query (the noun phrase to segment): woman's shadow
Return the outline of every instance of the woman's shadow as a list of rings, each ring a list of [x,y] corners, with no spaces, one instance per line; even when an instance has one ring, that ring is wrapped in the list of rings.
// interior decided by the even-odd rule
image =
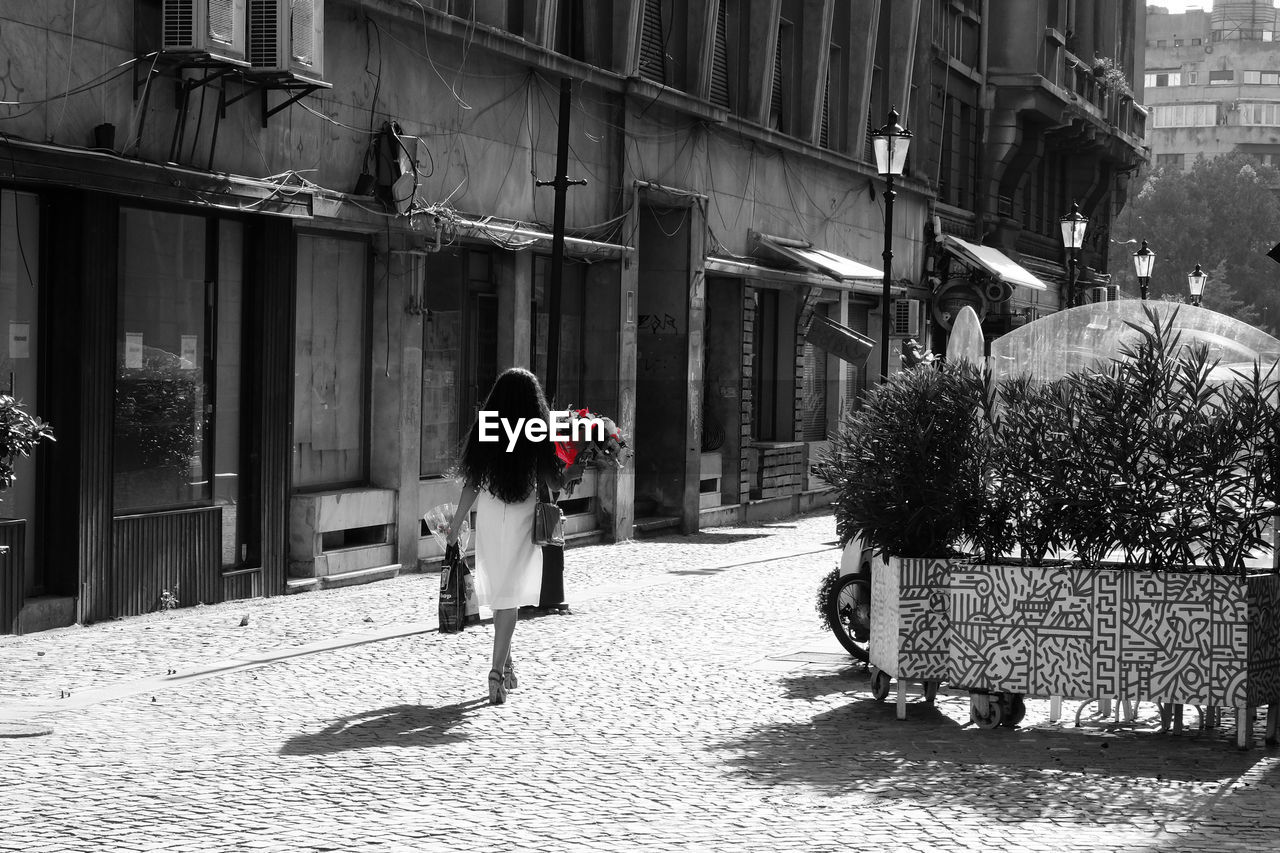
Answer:
[[[433,746],[464,741],[470,736],[454,729],[471,712],[484,706],[487,700],[477,699],[438,707],[404,704],[339,718],[318,732],[298,734],[288,740],[280,749],[280,755],[319,755],[379,746]]]

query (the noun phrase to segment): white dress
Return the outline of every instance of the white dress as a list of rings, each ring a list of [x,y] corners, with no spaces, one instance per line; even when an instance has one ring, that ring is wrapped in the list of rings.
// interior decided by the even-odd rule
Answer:
[[[523,502],[508,504],[495,497],[483,488],[477,497],[476,510],[476,548],[475,552],[476,590],[479,604],[497,610],[539,605],[543,562],[541,549],[533,544],[532,531],[537,492],[533,489]]]

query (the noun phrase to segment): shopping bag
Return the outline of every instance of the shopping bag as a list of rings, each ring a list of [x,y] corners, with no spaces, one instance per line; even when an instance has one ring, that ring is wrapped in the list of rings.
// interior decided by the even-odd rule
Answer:
[[[446,530],[455,513],[455,507],[451,502],[434,507],[423,516],[424,523],[434,536],[442,549],[446,550],[446,562],[449,549]],[[465,605],[465,625],[479,624],[480,620],[479,608],[475,585],[475,576],[469,566],[461,576],[463,585]],[[471,532],[469,523],[465,518],[458,533],[458,546],[460,555],[467,547]],[[460,558],[461,562],[466,565],[465,558]],[[444,581],[442,567],[442,591]]]
[[[447,547],[444,562],[441,569],[438,611],[440,633],[454,633],[462,631],[466,623],[466,594],[470,570],[460,552],[459,546],[455,543]]]

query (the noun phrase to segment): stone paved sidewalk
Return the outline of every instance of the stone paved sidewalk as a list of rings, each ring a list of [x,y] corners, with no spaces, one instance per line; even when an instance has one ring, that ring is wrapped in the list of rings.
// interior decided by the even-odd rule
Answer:
[[[121,682],[182,675],[231,661],[278,655],[313,644],[436,630],[437,573],[413,573],[363,586],[171,610],[133,618],[54,630],[26,636],[0,635],[0,719],[22,713],[35,700],[42,704]],[[824,512],[752,527],[712,529],[693,535],[572,548],[567,552],[566,587],[570,604],[671,578],[670,573],[706,571],[708,567],[768,560],[771,555],[830,551],[837,546],[832,515]],[[828,569],[839,559],[834,553],[821,557]]]
[[[116,677],[145,678],[179,655],[204,663],[342,633],[406,625],[417,629],[169,684],[47,714],[51,735],[0,741],[0,851],[508,851],[666,851],[1003,850],[1250,851],[1280,849],[1277,752],[1233,749],[1230,731],[1163,736],[1150,729],[1048,724],[1046,702],[1030,701],[1026,725],[1016,730],[981,731],[968,724],[968,696],[945,690],[933,707],[913,701],[906,722],[869,696],[867,677],[817,625],[812,604],[819,580],[835,563],[834,549],[811,553],[835,537],[830,516],[569,552],[572,616],[521,620],[514,644],[522,685],[501,708],[484,702],[491,630],[487,624],[453,636],[429,630],[433,577],[411,577],[366,588],[190,611],[6,641],[5,675],[51,655],[61,676],[104,687]],[[41,676],[22,682],[28,707],[58,682]],[[259,634],[234,632],[244,611]],[[81,653],[96,663],[78,668],[66,661]]]

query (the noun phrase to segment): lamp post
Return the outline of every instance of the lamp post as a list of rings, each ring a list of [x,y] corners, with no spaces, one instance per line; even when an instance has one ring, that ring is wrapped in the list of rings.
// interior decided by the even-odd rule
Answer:
[[[1060,219],[1063,243],[1068,255],[1068,281],[1067,308],[1074,307],[1076,299],[1076,284],[1078,260],[1077,255],[1083,244],[1088,219],[1080,214],[1078,203],[1073,201],[1071,212]]]
[[[1201,303],[1201,299],[1204,287],[1207,280],[1207,275],[1201,270],[1201,265],[1197,263],[1194,270],[1187,275],[1188,284],[1191,298],[1192,305],[1199,307]]]
[[[1140,248],[1133,256],[1135,271],[1140,288],[1140,298],[1145,301],[1148,296],[1148,289],[1155,258],[1155,253],[1148,248],[1147,240],[1143,240]]]
[[[893,188],[894,178],[901,175],[912,135],[899,124],[900,116],[893,106],[888,115],[888,122],[872,138],[878,173],[885,179],[886,187],[884,192],[885,206],[884,247],[883,256],[884,265],[881,307],[882,314],[881,335],[881,382],[887,380],[889,369],[890,306],[893,204],[896,193]]]

